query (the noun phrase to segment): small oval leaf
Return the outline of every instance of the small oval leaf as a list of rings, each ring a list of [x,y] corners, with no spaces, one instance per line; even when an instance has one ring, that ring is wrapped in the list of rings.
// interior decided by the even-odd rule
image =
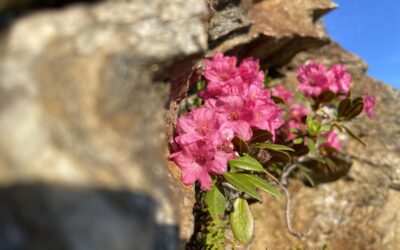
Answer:
[[[232,142],[234,146],[236,151],[241,155],[249,153],[250,149],[247,143],[248,142],[246,142],[240,138],[235,136],[232,141]]]
[[[295,150],[287,146],[279,144],[263,143],[259,143],[254,146],[254,147],[259,148],[268,149],[276,151],[290,151],[294,152]]]
[[[261,198],[257,191],[255,186],[247,180],[246,179],[241,177],[240,174],[232,173],[226,173],[223,175],[226,180],[241,191],[260,201],[262,199]]]
[[[235,159],[229,160],[229,165],[231,168],[247,170],[252,171],[260,172],[264,172],[265,171],[263,167],[260,162],[259,162],[254,158],[248,155],[245,155],[241,157]]]
[[[222,192],[219,190],[214,181],[212,186],[210,190],[205,194],[205,198],[204,199],[208,207],[208,210],[212,218],[217,225],[220,223],[224,215],[226,204],[226,199]]]
[[[253,136],[250,141],[250,143],[266,142],[267,141],[271,140],[273,137],[272,133],[266,130],[254,129],[253,132]]]
[[[283,151],[278,151],[272,150],[268,152],[270,152],[271,158],[269,162],[289,162],[291,159],[291,157],[287,152]]]
[[[276,104],[285,104],[285,101],[281,98],[277,96],[271,96],[271,98],[274,102]]]
[[[233,204],[233,210],[230,215],[230,222],[233,234],[236,240],[241,243],[245,244],[249,243],[252,239],[254,235],[254,220],[246,200],[241,198],[237,198]]]
[[[281,193],[274,187],[268,183],[263,179],[257,176],[249,174],[237,174],[240,175],[246,179],[257,188],[274,196],[279,198],[281,195]]]
[[[350,120],[354,118],[359,115],[362,112],[363,108],[363,104],[364,106],[363,102],[357,102],[355,105],[354,103],[348,113],[346,113],[346,120]]]
[[[325,91],[318,96],[318,100],[320,103],[324,103],[332,101],[336,96],[336,94],[329,90]]]
[[[343,117],[348,109],[350,108],[351,104],[351,100],[348,98],[341,100],[338,106],[338,115],[339,117]]]

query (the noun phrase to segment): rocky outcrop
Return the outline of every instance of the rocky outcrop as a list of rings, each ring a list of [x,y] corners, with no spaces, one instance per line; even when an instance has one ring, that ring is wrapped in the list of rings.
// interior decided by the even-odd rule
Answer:
[[[355,91],[360,93],[366,90],[377,95],[376,119],[356,121],[353,128],[369,146],[364,148],[349,139],[345,150],[353,161],[352,167],[338,181],[322,183],[312,188],[291,180],[291,191],[293,195],[293,221],[295,229],[308,233],[307,241],[301,243],[287,233],[284,222],[283,201],[265,197],[263,204],[252,205],[256,218],[256,236],[252,249],[284,249],[297,246],[312,249],[328,246],[332,249],[395,249],[399,244],[400,179],[399,110],[399,92],[365,75],[367,64],[331,41],[325,31],[320,16],[337,6],[328,0],[304,0],[288,1],[276,0],[208,1],[180,0],[28,1],[4,1],[0,4],[2,36],[0,44],[0,249],[169,249],[182,248],[193,232],[192,206],[194,202],[193,189],[179,185],[180,171],[166,159],[166,130],[170,133],[179,108],[179,103],[196,81],[200,70],[199,59],[216,51],[222,51],[242,58],[250,56],[259,58],[263,67],[267,67],[274,82],[293,82],[297,65],[311,59],[328,64],[343,62],[353,74]],[[55,4],[64,8],[51,9]],[[28,11],[35,3],[35,11]]]
[[[400,122],[394,117],[399,117],[399,104],[400,92],[376,80],[364,75],[367,65],[359,58],[343,49],[333,41],[321,48],[308,50],[297,54],[287,65],[275,69],[280,73],[280,77],[272,81],[276,83],[286,83],[295,82],[295,68],[306,61],[311,59],[329,65],[337,63],[344,63],[353,76],[353,93],[360,94],[365,92],[374,93],[377,97],[376,115],[374,119],[362,118],[352,123],[352,129],[361,137],[368,147],[364,147],[357,142],[348,138],[345,151],[351,158],[353,163],[349,171],[337,181],[319,184],[315,187],[307,187],[293,180],[291,184],[293,215],[292,219],[294,226],[298,231],[306,233],[306,239],[303,243],[289,234],[284,223],[284,201],[266,197],[264,203],[253,206],[253,210],[258,216],[256,227],[256,236],[253,245],[254,249],[259,249],[267,247],[271,249],[284,249],[290,246],[301,246],[307,249],[321,249],[326,246],[330,249],[396,249],[400,239],[398,235],[399,226],[397,219],[400,215],[398,180],[400,154],[400,146],[398,142],[400,138]],[[330,175],[335,173],[326,173]]]
[[[34,12],[14,20],[1,40],[0,81],[1,102],[0,107],[0,249],[176,249],[180,241],[188,239],[191,234],[191,201],[193,194],[177,184],[168,171],[165,158],[166,144],[164,119],[169,87],[165,80],[169,77],[169,70],[173,62],[205,50],[207,38],[205,28],[206,4],[200,1],[175,0],[167,1],[106,1],[92,5],[82,4],[70,5],[62,9],[48,9]],[[180,226],[180,222],[190,225]]]

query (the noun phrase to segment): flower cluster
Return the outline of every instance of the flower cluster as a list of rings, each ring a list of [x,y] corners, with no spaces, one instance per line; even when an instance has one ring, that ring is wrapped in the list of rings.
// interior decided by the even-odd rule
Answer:
[[[363,111],[369,118],[373,118],[374,117],[373,110],[374,105],[375,107],[376,101],[375,96],[372,96],[367,93],[364,93],[363,97],[364,99]]]
[[[202,190],[208,190],[212,184],[211,174],[221,175],[227,171],[228,160],[240,156],[234,150],[232,140],[235,136],[249,142],[253,135],[253,129],[267,130],[274,135],[276,130],[285,123],[280,116],[282,112],[281,108],[274,103],[269,92],[264,86],[264,73],[260,71],[258,61],[250,58],[244,59],[238,67],[236,57],[227,57],[218,52],[213,58],[204,60],[205,68],[203,75],[207,82],[206,88],[199,93],[205,104],[180,117],[177,123],[176,135],[171,143],[174,153],[170,156],[182,170],[182,180],[184,184],[189,185],[199,180]]]
[[[323,92],[328,90],[336,94],[343,94],[347,95],[350,89],[351,77],[349,73],[347,73],[344,66],[339,64],[335,65],[328,69],[322,64],[311,61],[306,64],[301,66],[298,71],[297,78],[299,80],[299,84],[297,87],[297,91],[303,92],[306,97],[317,97]]]
[[[196,85],[198,91],[193,103],[197,106],[178,118],[175,134],[170,143],[172,151],[170,157],[182,170],[182,183],[189,185],[199,182],[200,188],[198,199],[202,213],[205,208],[210,213],[205,217],[195,216],[207,227],[199,232],[194,240],[205,243],[205,248],[225,245],[224,238],[229,213],[229,225],[236,241],[247,245],[254,237],[254,220],[249,207],[248,199],[261,200],[260,191],[277,197],[281,195],[276,185],[280,186],[287,198],[286,214],[290,208],[287,187],[289,176],[301,176],[313,186],[313,178],[319,176],[320,166],[333,167],[341,156],[339,152],[343,145],[339,139],[344,132],[364,145],[367,144],[347,127],[347,123],[364,112],[369,118],[373,117],[373,108],[376,102],[375,97],[366,93],[361,97],[353,97],[350,93],[351,76],[342,65],[334,65],[329,68],[312,61],[301,66],[298,71],[297,78],[296,94],[288,87],[281,84],[268,89],[269,84],[273,85],[275,81],[264,81],[264,73],[260,71],[258,61],[250,58],[244,59],[238,66],[236,58],[217,53],[212,58],[203,60],[204,69],[201,81]],[[226,211],[227,206],[233,208]]]

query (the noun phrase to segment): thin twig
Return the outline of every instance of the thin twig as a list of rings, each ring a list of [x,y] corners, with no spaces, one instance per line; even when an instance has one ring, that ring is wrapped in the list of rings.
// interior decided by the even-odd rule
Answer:
[[[288,177],[290,176],[291,172],[295,170],[298,166],[297,164],[294,164],[284,169],[280,179],[280,187],[283,191],[285,195],[286,199],[285,210],[285,215],[286,225],[290,234],[294,235],[296,237],[301,240],[303,240],[304,236],[304,235],[300,233],[293,229],[291,222],[291,203],[290,194],[287,188],[288,184]]]
[[[281,185],[285,186],[286,188],[288,184],[288,180],[287,180],[290,175],[298,166],[297,164],[293,164],[288,167],[285,167],[283,171],[283,174],[282,174],[280,179]]]

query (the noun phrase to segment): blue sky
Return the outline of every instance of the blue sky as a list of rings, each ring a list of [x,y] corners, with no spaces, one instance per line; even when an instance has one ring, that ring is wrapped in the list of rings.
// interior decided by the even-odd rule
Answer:
[[[363,58],[369,65],[368,74],[373,77],[391,85],[400,90],[400,0],[382,0],[378,1],[368,0],[334,0],[340,7],[327,14],[324,18],[325,24],[331,37],[345,48]]]

